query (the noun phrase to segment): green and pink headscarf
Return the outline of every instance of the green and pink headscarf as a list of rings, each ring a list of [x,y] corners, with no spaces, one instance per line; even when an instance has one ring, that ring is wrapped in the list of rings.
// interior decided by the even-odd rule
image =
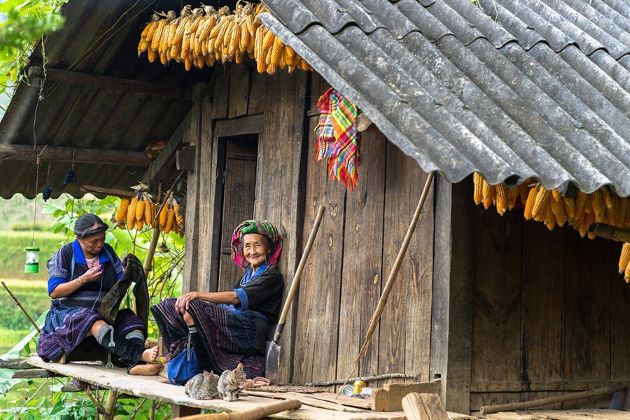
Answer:
[[[276,264],[280,257],[282,249],[282,237],[278,230],[272,223],[266,220],[246,220],[236,227],[233,232],[231,239],[231,257],[234,263],[243,269],[247,269],[249,264],[243,254],[243,239],[244,235],[254,233],[263,235],[269,239],[272,245],[268,258],[269,264]]]

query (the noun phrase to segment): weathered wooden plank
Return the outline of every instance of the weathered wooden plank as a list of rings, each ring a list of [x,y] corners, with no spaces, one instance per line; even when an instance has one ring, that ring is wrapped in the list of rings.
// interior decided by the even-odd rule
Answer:
[[[50,82],[59,82],[72,85],[89,87],[103,89],[137,92],[174,98],[190,100],[192,93],[191,89],[186,87],[160,82],[154,82],[85,73],[60,69],[46,68],[46,80]],[[42,68],[37,66],[29,66],[28,71],[29,77],[35,77],[39,78],[43,73]]]
[[[567,276],[564,293],[565,311],[565,324],[563,349],[564,354],[563,376],[569,380],[576,379],[603,380],[610,379],[610,288],[616,272],[614,247],[611,247],[612,241],[600,238],[593,240],[580,239],[574,232],[567,231],[564,236],[565,248],[570,253],[566,260],[565,272]]]
[[[442,395],[448,410],[469,413],[472,340],[473,255],[471,251],[473,244],[473,203],[469,196],[472,189],[472,181],[470,177],[457,184],[451,184],[438,175],[435,190],[436,195],[434,244],[434,261],[440,261],[434,267],[433,278],[431,346],[431,363],[430,370],[432,379],[442,378]]]
[[[372,409],[379,412],[386,411],[397,411],[402,409],[402,399],[407,395],[414,392],[421,393],[432,393],[439,394],[441,390],[441,385],[439,381],[434,382],[399,384],[386,384],[381,388],[374,389],[372,392],[372,400],[373,404]]]
[[[508,382],[521,384],[521,314],[522,310],[521,297],[522,222],[522,213],[517,211],[508,212],[502,216],[497,214],[494,207],[484,210],[482,206],[475,206],[475,237],[473,250],[475,263],[474,268],[473,354],[472,365],[472,381],[481,384],[489,382]]]
[[[563,262],[568,257],[564,233],[557,229],[551,232],[542,223],[524,223],[523,232],[523,279],[524,299],[523,332],[524,352],[523,381],[556,381],[564,379],[563,366],[564,356],[563,352],[564,304],[565,283],[567,276]]]
[[[423,380],[428,380],[430,345],[430,336],[433,242],[433,196],[431,192],[426,201],[413,237],[398,274],[400,280],[393,287],[389,301],[383,313],[380,325],[379,352],[379,372],[402,372],[413,375],[420,375]],[[426,178],[416,163],[392,144],[388,142],[385,196],[383,259],[383,273],[389,273],[413,215]],[[414,182],[400,182],[405,179],[412,180]]]
[[[630,318],[630,284],[626,283],[618,273],[614,273],[613,277],[609,280],[611,289],[611,341],[611,380],[616,381],[630,381],[630,359],[628,356],[628,350],[630,347]],[[601,264],[610,264],[615,266],[613,258],[615,258],[619,255],[621,248],[621,244],[611,245],[611,253],[606,260]]]
[[[86,164],[111,165],[126,166],[147,167],[149,162],[146,156],[143,152],[135,152],[103,149],[79,148],[52,146],[38,146],[36,152],[31,145],[0,144],[0,160],[7,160],[30,161],[34,160],[35,156],[40,153],[42,162],[50,161],[57,162],[72,162]]]
[[[298,245],[302,232],[302,226],[298,224],[301,206],[299,200],[303,175],[304,125],[305,94],[308,75],[303,72],[297,72],[292,75],[280,74],[273,78],[268,78],[265,87],[265,109],[271,111],[264,114],[264,129],[259,141],[258,171],[256,181],[256,201],[254,213],[256,217],[265,218],[284,229],[285,235],[283,246],[283,255],[279,263],[279,268],[285,279],[285,295],[288,290],[299,260],[300,252]],[[291,364],[293,359],[291,334],[285,333],[293,330],[293,315],[289,313],[281,343],[283,349],[280,362],[281,370],[280,381],[289,381]],[[306,231],[310,229],[309,224]]]
[[[227,118],[228,114],[229,92],[229,71],[216,65],[213,71],[216,72],[216,78],[213,87],[213,112],[212,110],[213,119],[218,119]],[[215,78],[215,74],[213,73],[213,78]]]
[[[44,369],[28,369],[26,370],[20,370],[13,373],[12,378],[15,379],[21,379],[42,378],[47,378],[64,376],[53,372],[50,372]]]
[[[223,136],[235,136],[261,133],[263,129],[264,118],[262,114],[261,115],[247,116],[237,118],[220,120],[216,121],[215,126],[216,135],[220,137]]]
[[[230,65],[229,100],[228,118],[233,118],[245,115],[247,115],[249,86],[250,72],[246,65]]]
[[[273,398],[295,398],[296,394],[271,393],[270,398],[252,395],[242,395],[237,401],[227,402],[221,399],[205,400],[199,400],[186,396],[184,387],[164,383],[160,376],[129,376],[123,368],[108,369],[101,365],[91,365],[75,363],[61,364],[44,362],[38,357],[30,357],[29,364],[66,376],[76,378],[105,389],[111,389],[131,396],[144,397],[157,401],[170,403],[188,407],[193,407],[224,412],[237,412],[269,404]],[[335,411],[308,406],[304,406],[293,412],[285,412],[272,415],[273,418],[294,419],[355,419],[359,416],[368,419],[372,418],[403,419],[402,413],[372,413],[366,410],[350,409],[360,411],[360,413]],[[265,393],[255,393],[260,395]]]
[[[217,256],[218,236],[215,232],[218,228],[216,202],[216,191],[218,156],[217,149],[218,143],[213,132],[214,103],[210,103],[205,97],[202,101],[202,114],[200,143],[198,147],[200,155],[198,170],[199,175],[198,200],[198,222],[199,236],[197,245],[198,259],[197,277],[198,281],[197,290],[204,291],[216,291],[217,286],[216,277],[218,270]]]
[[[327,207],[313,246],[313,250],[304,271],[300,287],[298,314],[296,318],[295,353],[293,360],[293,382],[301,383],[335,379],[336,370],[337,334],[330,332],[338,330],[340,283],[342,268],[343,238],[345,209],[345,189],[342,185],[328,180],[325,162],[315,162],[316,152],[313,131],[318,118],[310,118],[305,195],[304,235],[308,234],[318,208],[321,203]],[[318,75],[312,79],[312,92],[323,92],[327,85]],[[312,103],[317,100],[313,96]]]
[[[264,112],[264,104],[265,85],[268,78],[265,74],[261,74],[255,71],[251,71],[251,79],[249,91],[248,112],[249,115],[259,114]]]
[[[221,253],[219,270],[218,285],[219,290],[232,290],[236,281],[243,275],[242,270],[232,262],[230,253],[231,235],[234,228],[244,220],[253,218],[255,195],[257,147],[259,143],[255,139],[243,139],[239,141],[227,139],[226,161],[223,178],[223,200],[221,236]]]
[[[199,213],[198,207],[200,199],[198,195],[200,179],[201,149],[201,130],[203,114],[202,113],[202,103],[204,99],[198,97],[192,105],[190,113],[191,118],[190,123],[190,129],[182,141],[194,146],[195,153],[194,158],[195,170],[187,174],[186,192],[185,237],[185,254],[183,274],[183,282],[182,289],[183,293],[199,290],[197,278],[198,274]]]
[[[486,393],[509,392],[542,392],[563,391],[567,392],[574,391],[582,391],[612,385],[620,385],[626,383],[625,381],[591,380],[566,380],[538,382],[531,382],[513,381],[515,382],[497,380],[485,382],[472,382],[470,386],[472,393]]]
[[[368,325],[379,298],[383,274],[381,265],[382,257],[384,193],[385,183],[385,157],[387,140],[377,131],[362,135],[361,162],[359,169],[359,183],[355,190],[347,194],[346,202],[344,240],[343,265],[340,306],[346,315],[339,318],[339,336],[343,338],[339,341],[337,353],[337,377],[345,379],[354,366],[354,359],[360,347]],[[376,341],[362,360],[357,375],[374,375],[378,373],[378,342]]]

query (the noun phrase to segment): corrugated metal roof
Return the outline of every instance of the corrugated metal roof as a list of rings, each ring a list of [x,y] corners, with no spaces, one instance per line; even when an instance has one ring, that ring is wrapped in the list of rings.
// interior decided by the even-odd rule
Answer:
[[[586,193],[609,184],[623,197],[630,194],[630,3],[620,0],[480,0],[476,6],[465,0],[402,0],[394,3],[379,0],[263,0],[273,13],[262,16],[263,22],[287,44],[294,48],[326,80],[354,101],[388,138],[416,160],[425,171],[439,170],[453,183],[478,170],[492,183],[538,177],[547,188],[565,187],[571,181]]]
[[[187,98],[177,99],[151,94],[48,82],[44,90],[44,99],[38,106],[36,128],[38,145],[135,151],[143,151],[149,140],[168,140],[190,108],[191,100]],[[87,73],[189,86],[209,78],[210,70],[186,72],[181,65],[173,64],[166,67],[137,57],[136,47],[141,29],[154,10],[166,10],[180,7],[180,2],[161,0],[140,0],[132,2],[124,0],[83,0],[68,2],[61,10],[67,21],[62,30],[49,36],[45,44],[46,61],[49,68],[64,69]],[[39,188],[50,183],[54,189],[53,197],[65,192],[79,196],[84,194],[77,187],[84,184],[108,187],[127,187],[136,183],[142,176],[146,168],[101,165],[97,164],[75,164],[79,183],[66,186],[62,183],[64,175],[71,167],[71,163],[50,163],[44,162],[40,170]],[[0,143],[33,145],[33,118],[36,101],[37,87],[20,84],[0,125]],[[0,161],[0,173],[8,174],[0,185],[0,196],[8,198],[18,191],[32,198],[35,192],[35,163],[30,161]],[[40,44],[31,56],[31,64],[42,64],[42,49]]]

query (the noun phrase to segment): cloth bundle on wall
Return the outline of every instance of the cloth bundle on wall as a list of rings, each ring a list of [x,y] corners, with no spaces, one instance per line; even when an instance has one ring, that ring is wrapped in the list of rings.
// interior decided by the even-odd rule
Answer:
[[[353,190],[358,183],[358,168],[360,161],[358,134],[356,123],[358,111],[356,105],[333,88],[329,88],[319,99],[317,105],[320,112],[319,122],[315,130],[316,138],[317,160],[328,159],[327,165],[329,178],[343,183],[347,189]]]

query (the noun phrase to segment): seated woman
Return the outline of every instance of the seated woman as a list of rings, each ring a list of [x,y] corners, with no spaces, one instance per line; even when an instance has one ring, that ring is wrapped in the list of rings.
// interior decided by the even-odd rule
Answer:
[[[282,248],[282,240],[275,227],[268,221],[247,220],[234,229],[231,241],[232,260],[246,271],[243,277],[236,280],[234,290],[218,292],[204,292],[198,291],[187,293],[176,299],[166,299],[151,309],[170,353],[173,357],[186,343],[189,335],[197,356],[198,368],[218,373],[235,368],[241,362],[247,377],[263,376],[265,367],[265,348],[270,325],[277,321],[284,285],[283,277],[276,267]]]
[[[157,357],[157,347],[145,350],[146,331],[142,322],[130,309],[124,309],[119,312],[115,325],[108,325],[98,313],[97,309],[102,299],[113,286],[123,275],[123,265],[111,246],[105,243],[105,232],[108,227],[97,215],[89,213],[81,216],[77,219],[74,230],[76,240],[58,250],[48,262],[49,277],[48,284],[48,293],[53,300],[40,336],[37,349],[38,355],[44,360],[62,361],[82,344],[87,337],[93,336],[98,344],[115,355],[120,363],[126,366],[130,374],[145,375],[153,375],[158,373],[162,366],[154,364],[140,364],[140,362],[151,362]]]

